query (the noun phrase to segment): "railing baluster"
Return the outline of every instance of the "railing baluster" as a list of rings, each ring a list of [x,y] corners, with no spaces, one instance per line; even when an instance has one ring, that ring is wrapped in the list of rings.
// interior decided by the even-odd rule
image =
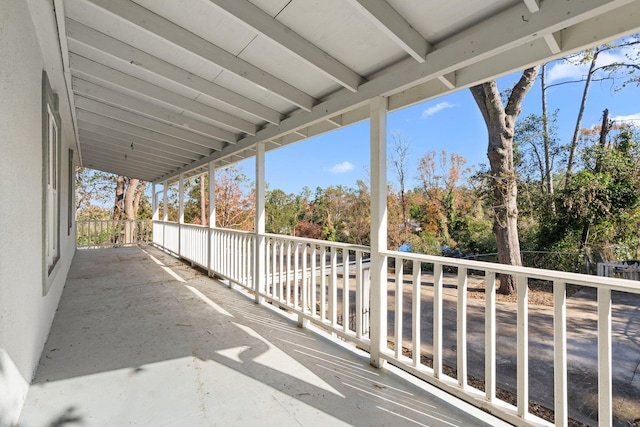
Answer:
[[[528,277],[521,275],[516,276],[517,286],[517,386],[517,411],[519,416],[524,418],[528,412],[529,383],[528,338]]]
[[[599,287],[597,292],[598,318],[598,404],[598,423],[599,427],[608,427],[612,425],[613,414],[612,411],[612,356],[611,347],[612,343],[611,330],[612,325],[611,318],[611,290],[603,287]]]
[[[308,312],[308,297],[309,291],[308,293],[309,282],[308,284],[309,275],[307,269],[307,258],[308,254],[307,245],[303,243],[302,260],[302,277],[301,281],[302,293],[302,297],[301,310],[303,314]]]
[[[363,332],[363,301],[364,297],[363,286],[363,261],[362,263],[363,253],[359,249],[356,253],[355,278],[356,276],[356,302],[355,300],[356,308],[356,330],[355,330],[357,339],[361,339]]]
[[[331,264],[330,268],[331,272],[331,279],[329,285],[329,319],[332,326],[336,326],[337,322],[337,259],[338,255],[335,247],[331,249]]]
[[[403,335],[402,331],[403,325],[403,260],[398,257],[394,257],[395,271],[395,280],[396,284],[395,291],[395,321],[394,319],[395,327],[394,335],[395,353],[395,357],[399,359],[402,354]]]
[[[443,286],[443,265],[439,263],[434,263],[434,275],[433,318],[433,365],[434,375],[436,378],[440,378],[442,373],[442,361],[443,333],[442,329],[443,321],[443,298],[442,294]]]
[[[299,299],[300,294],[299,289],[300,271],[299,273],[300,264],[299,260],[300,254],[300,244],[294,241],[294,269],[293,274],[294,272],[293,289],[294,293],[293,298],[293,304],[294,308],[301,306]]]
[[[317,310],[316,306],[317,302],[317,275],[316,271],[317,263],[317,246],[315,243],[312,245],[311,258],[311,266],[310,277],[311,285],[310,289],[311,299],[311,314],[314,318],[317,314]]]
[[[495,272],[485,272],[485,364],[485,389],[486,399],[490,402],[495,401],[496,391],[496,302],[495,298],[496,292],[496,276]]]
[[[559,427],[568,427],[568,421],[567,373],[566,309],[566,283],[557,281],[553,281],[554,303],[554,401],[555,425]]]
[[[462,267],[458,267],[457,293],[458,295],[457,302],[457,370],[458,384],[460,388],[465,389],[467,385],[467,294],[468,270]]]
[[[421,265],[420,261],[413,261],[413,283],[412,304],[413,302],[412,311],[412,347],[413,365],[417,367],[421,364]]]
[[[321,299],[320,304],[321,316],[321,320],[324,322],[327,318],[327,308],[326,304],[327,296],[327,285],[326,262],[326,245],[322,245],[321,254],[320,277],[321,275]]]
[[[349,263],[349,259],[350,254],[348,250],[344,249],[343,252],[343,299],[342,303],[343,307],[343,331],[346,332],[349,330],[349,312],[350,314],[349,306],[350,302],[349,293],[349,282],[350,278]]]

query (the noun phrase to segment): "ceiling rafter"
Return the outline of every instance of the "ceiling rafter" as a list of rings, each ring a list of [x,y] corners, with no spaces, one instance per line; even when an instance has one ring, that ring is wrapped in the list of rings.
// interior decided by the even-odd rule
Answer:
[[[428,52],[433,50],[433,46],[417,31],[390,5],[384,0],[348,0],[353,5],[365,16],[380,30],[401,47],[419,63],[424,63]]]
[[[360,84],[364,82],[364,78],[348,67],[268,14],[258,7],[246,0],[209,0],[236,20],[256,31],[261,37],[265,37],[288,51],[347,89],[354,93]]]
[[[222,143],[220,136],[215,139],[158,121],[105,104],[95,100],[78,96],[76,99],[76,108],[80,110],[88,111],[108,117],[143,128],[180,139],[215,150],[223,149],[226,144]],[[222,136],[228,136],[233,137],[233,134],[226,132]]]
[[[95,4],[123,20],[127,21],[192,53],[274,94],[308,112],[318,102],[312,96],[265,71],[241,59],[166,19],[128,0],[90,0]]]
[[[135,47],[131,46],[71,19],[67,18],[66,23],[67,38],[99,50],[132,66],[139,67],[149,72],[194,90],[262,120],[276,124],[282,119],[282,115],[277,111],[272,109],[194,74],[145,52]]]
[[[219,110],[150,83],[70,52],[70,67],[74,76],[87,76],[86,80],[96,79],[102,82],[122,88],[170,106],[181,108],[201,117],[207,122],[211,122],[244,132],[254,136],[256,132],[256,125]]]
[[[605,20],[614,19],[618,21],[616,25],[598,25],[598,38],[603,40],[617,35],[624,31],[630,33],[637,32],[640,26],[637,20],[637,10],[640,0],[584,0],[580,2],[549,2],[524,25],[521,17],[529,11],[524,3],[520,3],[487,19],[457,35],[454,39],[445,41],[436,46],[436,50],[429,53],[425,63],[408,63],[363,84],[355,94],[347,92],[331,98],[314,107],[313,112],[298,114],[287,118],[277,127],[268,127],[259,131],[255,137],[247,137],[239,141],[234,150],[226,149],[198,161],[177,171],[187,170],[210,161],[216,161],[257,142],[275,139],[322,120],[360,107],[376,96],[390,96],[450,73],[477,64],[523,45],[528,46],[544,36],[562,30],[563,34],[563,52],[574,51],[586,48],[593,40],[594,20]],[[521,60],[519,64],[513,63],[511,69],[504,67],[484,73],[482,69],[476,70],[483,80],[489,79],[497,74],[514,70],[530,63]],[[550,56],[541,56],[538,60],[545,60]],[[570,38],[571,33],[577,34]],[[446,92],[440,91],[439,96]]]
[[[120,143],[105,137],[101,138],[97,138],[95,134],[92,135],[90,132],[83,132],[82,134],[83,144],[92,149],[100,149],[115,153],[124,154],[135,154],[135,156],[143,156],[149,160],[151,164],[158,164],[174,168],[181,166],[182,162],[176,159],[169,159],[155,154],[150,150],[139,145],[133,147],[133,149],[124,142],[120,141]]]
[[[119,131],[133,136],[137,136],[143,138],[153,141],[158,144],[163,144],[180,148],[186,151],[202,156],[210,155],[212,151],[217,151],[212,149],[177,138],[173,137],[148,129],[105,116],[84,110],[78,109],[78,119],[87,122],[101,125],[107,128]]]
[[[161,144],[156,143],[147,139],[138,137],[92,123],[79,121],[79,132],[81,139],[87,137],[94,140],[126,149],[130,149],[131,144],[134,144],[134,148],[154,155],[160,158],[174,160],[187,164],[197,160],[199,156],[175,147],[171,147]]]
[[[77,96],[92,99],[120,108],[127,111],[141,115],[178,127],[207,136],[213,137],[222,129],[212,125],[178,113],[135,97],[109,89],[99,85],[74,77],[72,79],[73,91]]]
[[[107,156],[112,156],[116,158],[125,158],[125,160],[138,161],[144,161],[150,166],[170,170],[175,169],[177,165],[157,160],[149,157],[148,153],[144,153],[133,150],[124,151],[108,144],[99,144],[87,138],[84,146],[85,146],[87,150],[96,154],[101,153]]]

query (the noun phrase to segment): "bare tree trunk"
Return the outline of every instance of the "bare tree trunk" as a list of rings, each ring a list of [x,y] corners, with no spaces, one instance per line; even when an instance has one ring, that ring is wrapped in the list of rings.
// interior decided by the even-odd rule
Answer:
[[[202,174],[199,179],[200,189],[200,225],[207,225],[207,219],[205,201],[206,201],[205,192],[205,174]]]
[[[517,224],[518,217],[517,196],[517,183],[515,170],[513,162],[513,144],[515,120],[520,112],[522,100],[534,83],[538,73],[539,67],[534,67],[524,71],[520,79],[513,88],[509,97],[506,108],[503,106],[501,96],[495,81],[490,81],[474,87],[470,89],[483,116],[488,130],[488,156],[490,164],[490,172],[494,202],[494,224],[493,228],[496,236],[499,262],[505,264],[520,266],[521,260]],[[511,276],[502,276],[499,291],[506,294],[515,293],[515,278]]]
[[[540,74],[541,78],[542,106],[543,135],[544,155],[544,178],[546,185],[547,194],[551,196],[554,194],[553,177],[551,168],[550,141],[549,132],[548,115],[546,91],[547,90],[545,78],[546,74],[546,64],[541,66],[541,70]],[[550,208],[555,214],[556,208],[554,198],[550,197]]]
[[[567,168],[565,178],[565,187],[567,186],[571,176],[574,164],[575,152],[576,154],[581,124],[581,122],[584,112],[590,86],[593,76],[599,52],[599,49],[596,49],[593,55],[590,65],[588,73],[586,77],[585,84],[574,131],[570,145],[569,155],[567,163]]]
[[[116,179],[116,183],[115,198],[113,214],[113,228],[112,239],[114,244],[118,243],[120,235],[119,229],[119,222],[124,211],[124,197],[125,189],[126,177],[122,176],[118,176]]]
[[[128,178],[128,185],[125,193],[124,208],[126,219],[124,230],[124,244],[130,245],[135,242],[135,231],[136,209],[134,209],[134,200],[136,196],[139,180],[134,178]]]

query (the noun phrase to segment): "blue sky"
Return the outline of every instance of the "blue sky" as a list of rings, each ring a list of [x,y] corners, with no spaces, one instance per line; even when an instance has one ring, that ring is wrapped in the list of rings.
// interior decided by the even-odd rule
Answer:
[[[355,187],[357,179],[368,180],[369,148],[369,121],[360,123],[266,153],[266,180],[270,189],[280,189],[288,193],[299,193],[305,185],[314,191],[317,186],[324,187],[335,185]],[[467,159],[467,166],[476,166],[482,163],[486,164],[487,132],[483,119],[468,88],[443,97],[387,114],[388,146],[391,146],[391,132],[398,131],[410,142],[409,162],[411,163],[408,188],[418,185],[415,179],[418,161],[424,154],[433,150],[459,153]],[[640,126],[640,89],[635,86],[614,93],[611,81],[592,82],[582,126],[589,127],[601,123],[602,111],[608,107],[611,118],[619,120],[632,120]],[[568,143],[574,130],[581,95],[584,87],[583,83],[560,85],[548,91],[548,111],[559,109],[559,136],[562,143]],[[587,72],[585,67],[555,61],[547,67],[547,80],[552,83],[578,79]],[[524,100],[521,118],[529,114],[540,114],[540,86],[538,81]],[[238,164],[244,174],[253,180],[255,176],[255,162],[251,159]],[[510,87],[519,79],[520,73],[498,79],[499,90]],[[601,53],[599,65],[616,60],[615,56]],[[388,179],[393,181],[393,174],[388,172]]]

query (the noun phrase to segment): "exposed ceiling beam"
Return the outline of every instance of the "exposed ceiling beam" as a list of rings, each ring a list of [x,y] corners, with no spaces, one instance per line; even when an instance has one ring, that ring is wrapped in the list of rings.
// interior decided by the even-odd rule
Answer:
[[[106,144],[125,149],[130,149],[133,142],[134,149],[151,154],[159,158],[170,160],[174,160],[183,164],[188,164],[201,157],[178,148],[156,143],[147,139],[141,138],[127,134],[95,124],[87,122],[79,121],[79,133],[81,140],[85,137]]]
[[[529,11],[529,12],[534,13],[539,11],[540,9],[538,2],[538,0],[523,0]]]
[[[209,0],[219,8],[238,21],[257,31],[259,35],[268,39],[285,49],[328,77],[354,93],[364,80],[361,76],[313,44],[248,1],[244,0]]]
[[[128,0],[90,0],[95,4],[123,20],[129,22],[190,52],[264,89],[309,112],[317,102],[313,97],[259,68],[241,59],[219,47],[197,36],[176,24]]]
[[[122,156],[122,158],[102,153],[98,153],[89,151],[87,154],[83,153],[88,167],[93,167],[94,164],[100,164],[104,165],[106,160],[109,166],[109,171],[114,172],[114,170],[117,174],[132,177],[143,177],[154,176],[158,171],[151,167],[140,161],[130,161]],[[171,171],[168,169],[161,169],[169,172]]]
[[[115,119],[124,122],[161,133],[170,136],[194,143],[213,150],[220,150],[226,145],[219,139],[226,140],[225,138],[233,139],[234,135],[228,132],[220,130],[219,135],[214,139],[193,132],[133,113],[90,99],[79,96],[76,96],[76,109],[88,111]]]
[[[156,155],[151,150],[146,147],[139,145],[136,146],[132,149],[126,142],[99,136],[90,132],[82,131],[84,132],[80,132],[83,144],[96,148],[102,149],[116,153],[123,154],[135,153],[138,156],[143,156],[148,159],[153,163],[175,168],[183,166],[185,163],[174,158],[172,159]]]
[[[561,32],[559,31],[557,32],[544,35],[544,39],[551,52],[554,54],[560,53],[562,49],[561,46]]]
[[[78,119],[87,122],[96,124],[131,135],[147,139],[157,143],[180,148],[186,151],[202,156],[210,155],[213,150],[181,139],[176,138],[154,131],[98,114],[78,109]]]
[[[99,85],[80,79],[74,77],[72,80],[74,93],[79,96],[92,99],[138,114],[164,122],[171,125],[202,134],[206,136],[215,137],[221,129],[212,125],[172,111],[157,105],[126,94],[107,89]]]
[[[210,161],[217,161],[244,147],[252,146],[257,142],[276,139],[288,133],[325,119],[364,106],[372,97],[393,95],[441,76],[481,62],[521,46],[527,46],[545,35],[562,30],[562,51],[552,57],[558,57],[587,47],[596,40],[610,40],[623,34],[630,34],[639,30],[640,26],[637,16],[640,0],[583,0],[579,2],[547,2],[539,12],[530,16],[529,22],[523,22],[522,16],[529,11],[522,2],[490,18],[437,46],[435,51],[429,53],[425,64],[409,63],[400,68],[394,68],[393,72],[384,74],[362,85],[356,93],[344,92],[314,107],[313,112],[298,114],[287,118],[278,127],[268,127],[262,130],[254,137],[247,137],[239,141],[234,150],[226,149],[195,162],[191,165],[175,172],[192,168]],[[484,74],[485,81],[502,72],[514,71],[530,63],[522,58],[520,63],[513,63],[514,68],[510,70],[504,67],[492,74]],[[549,60],[548,49],[546,55],[540,57],[539,61]],[[599,27],[594,39],[594,28],[597,23]],[[600,21],[609,23],[601,26]],[[457,87],[463,87],[458,81]]]
[[[421,34],[417,31],[391,6],[384,0],[347,0],[353,5],[379,29],[403,49],[417,61],[424,64],[427,53],[433,48]]]
[[[275,124],[279,123],[282,117],[279,112],[189,72],[177,66],[160,59],[143,51],[90,28],[78,22],[67,18],[66,23],[67,37],[72,40],[84,44],[121,60],[125,66],[137,67],[194,90],[262,120]]]
[[[107,144],[102,144],[85,138],[83,141],[83,147],[89,152],[111,156],[118,158],[123,158],[129,161],[142,162],[152,168],[170,170],[177,168],[179,165],[173,165],[162,162],[149,157],[147,153],[138,152],[135,150],[122,150]]]
[[[70,53],[70,63],[73,76],[84,76],[85,80],[93,81],[94,79],[120,88],[121,93],[123,88],[130,93],[139,94],[175,108],[180,108],[202,117],[205,121],[214,123],[250,134],[255,136],[256,126],[251,123],[224,112],[168,90],[139,79],[86,58]]]

